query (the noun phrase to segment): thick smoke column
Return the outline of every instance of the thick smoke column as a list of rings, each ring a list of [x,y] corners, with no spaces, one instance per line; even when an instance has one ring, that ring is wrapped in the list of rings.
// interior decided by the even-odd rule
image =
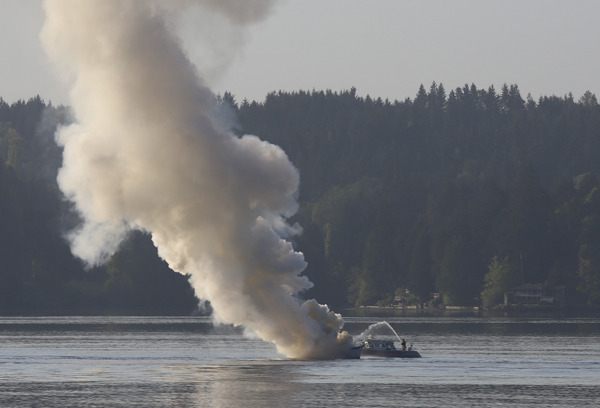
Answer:
[[[343,323],[341,317],[313,300],[302,303],[296,295],[313,284],[301,274],[306,265],[302,253],[296,252],[286,238],[298,232],[285,221],[297,210],[298,173],[280,148],[249,135],[236,137],[216,120],[217,101],[186,56],[175,33],[177,16],[189,7],[201,7],[203,12],[220,14],[237,27],[260,20],[268,12],[271,1],[261,0],[198,0],[160,1],[122,0],[46,0],[46,19],[42,37],[47,52],[62,70],[68,70],[72,78],[71,102],[77,122],[60,130],[56,138],[64,148],[63,166],[58,177],[60,188],[76,205],[85,223],[71,235],[72,251],[90,263],[101,263],[114,252],[129,230],[137,229],[149,232],[160,254],[175,271],[190,275],[199,298],[210,300],[218,322],[242,325],[262,338],[275,344],[280,352],[292,358],[330,358],[342,356],[352,342],[348,333],[339,333]]]

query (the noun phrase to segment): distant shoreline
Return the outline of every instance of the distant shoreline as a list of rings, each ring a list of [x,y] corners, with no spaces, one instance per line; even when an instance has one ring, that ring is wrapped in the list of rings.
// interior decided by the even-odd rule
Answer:
[[[594,309],[557,309],[533,307],[518,307],[496,310],[485,310],[476,306],[447,306],[444,308],[428,308],[422,309],[415,306],[408,306],[403,308],[388,306],[364,306],[360,307],[343,309],[341,314],[351,316],[374,316],[384,317],[388,316],[399,317],[501,317],[600,317],[600,310]]]

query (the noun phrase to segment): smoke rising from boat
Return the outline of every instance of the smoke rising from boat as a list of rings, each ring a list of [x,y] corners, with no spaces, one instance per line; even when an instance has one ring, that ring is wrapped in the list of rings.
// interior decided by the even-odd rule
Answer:
[[[306,264],[302,253],[295,251],[288,239],[300,230],[286,221],[297,211],[298,172],[280,148],[251,135],[237,137],[217,118],[218,104],[215,97],[186,55],[177,34],[177,19],[191,7],[222,17],[233,27],[241,29],[266,17],[273,3],[269,0],[188,0],[164,1],[110,0],[46,0],[44,4],[46,16],[42,39],[46,51],[61,70],[66,71],[71,84],[70,99],[76,122],[59,130],[56,137],[64,152],[58,183],[65,196],[74,202],[85,222],[69,236],[73,253],[90,264],[103,263],[114,253],[130,230],[141,230],[149,233],[161,256],[174,271],[189,275],[198,296],[211,302],[217,322],[244,326],[263,339],[274,343],[280,352],[291,358],[340,358],[351,345],[351,336],[342,331],[343,318],[313,300],[301,301],[299,294],[313,285],[302,273]]]

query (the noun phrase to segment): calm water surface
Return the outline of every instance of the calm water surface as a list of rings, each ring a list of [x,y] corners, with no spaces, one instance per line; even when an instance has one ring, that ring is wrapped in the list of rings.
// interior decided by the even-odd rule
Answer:
[[[64,317],[60,318],[0,318],[0,407],[386,407],[600,407],[600,319],[387,318],[395,329],[421,352],[423,359],[398,359],[364,358],[360,360],[322,361],[288,361],[279,356],[271,345],[245,337],[238,331],[227,327],[213,327],[208,318],[88,317]],[[379,318],[347,318],[347,330],[358,334]]]

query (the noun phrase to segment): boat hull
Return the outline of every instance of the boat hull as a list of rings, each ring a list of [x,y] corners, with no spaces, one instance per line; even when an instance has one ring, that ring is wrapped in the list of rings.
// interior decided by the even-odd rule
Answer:
[[[360,359],[362,351],[363,351],[363,345],[359,346],[353,347],[345,352],[341,358],[344,359]]]
[[[413,350],[404,350],[406,351],[398,350],[371,350],[364,348],[361,354],[367,356],[372,356],[392,358],[421,358],[420,352]]]

